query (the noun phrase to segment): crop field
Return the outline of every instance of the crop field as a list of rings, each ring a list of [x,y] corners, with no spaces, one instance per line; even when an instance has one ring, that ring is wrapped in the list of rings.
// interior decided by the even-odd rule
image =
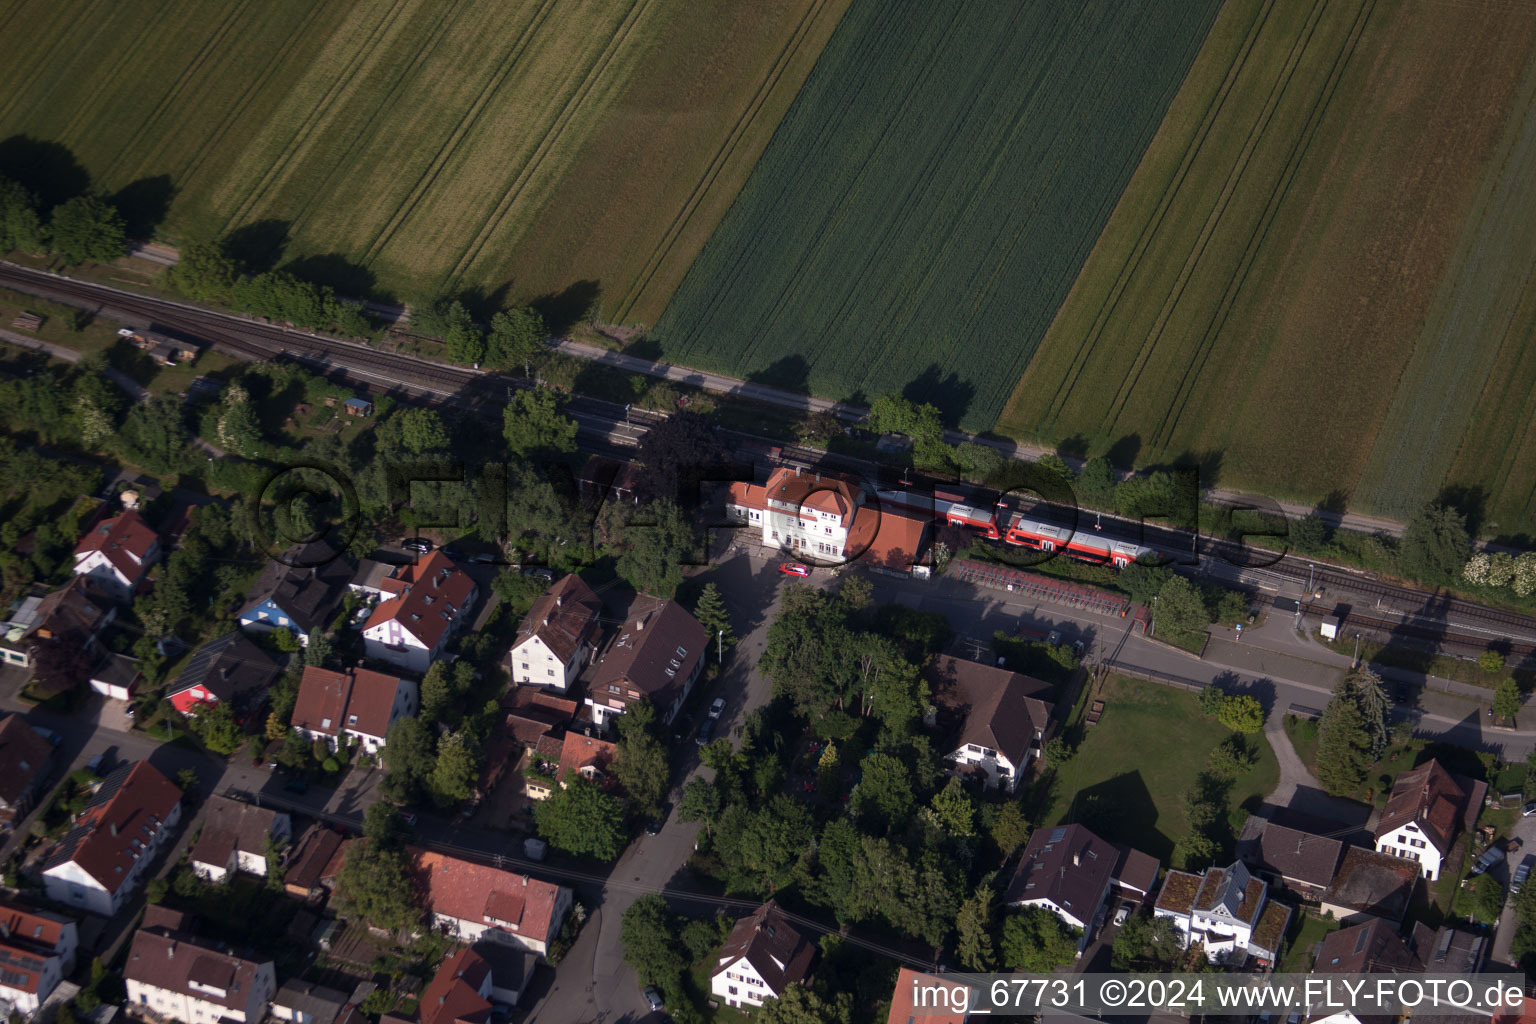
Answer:
[[[1430,0],[1294,3],[1236,0],[1224,6],[1168,115],[997,425],[1000,433],[1048,445],[1073,441],[1095,452],[1117,446],[1141,465],[1190,454],[1219,469],[1219,483],[1310,501],[1339,491],[1356,511],[1404,512],[1450,483],[1484,487],[1505,520],[1527,515],[1536,472],[1528,406],[1536,365],[1528,351],[1536,299],[1529,276],[1536,253],[1536,127],[1527,123],[1535,86],[1536,7],[1502,3],[1468,5]]]
[[[1059,3],[972,2],[899,4],[854,0],[735,205],[703,250],[652,335],[667,359],[839,398],[898,391],[940,407],[951,421],[977,429],[991,427],[1109,216],[1208,31],[1217,2],[1117,4],[1081,0]]]
[[[286,255],[345,273],[377,293],[409,297],[443,288],[467,288],[524,298],[576,290],[653,319],[736,194],[835,27],[848,0],[706,0],[682,4],[645,0],[233,0],[214,9],[198,0],[23,0],[0,11],[0,30],[11,53],[0,69],[0,149],[22,137],[64,145],[98,185],[110,192],[134,183],[165,182],[175,191],[161,232],[174,241],[244,229],[291,239]]]

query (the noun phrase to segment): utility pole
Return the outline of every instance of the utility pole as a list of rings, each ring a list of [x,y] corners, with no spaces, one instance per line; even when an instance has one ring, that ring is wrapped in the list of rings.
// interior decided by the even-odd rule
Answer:
[[[1355,635],[1356,644],[1355,645],[1355,651],[1352,668],[1359,668],[1359,651],[1361,634],[1358,631]]]
[[[723,663],[723,627],[717,632],[717,664]]]

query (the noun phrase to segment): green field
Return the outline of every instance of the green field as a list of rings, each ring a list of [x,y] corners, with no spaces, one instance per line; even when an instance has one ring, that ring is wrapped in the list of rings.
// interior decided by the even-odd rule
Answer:
[[[0,11],[0,30],[10,50],[0,78],[0,173],[28,162],[26,139],[62,144],[100,188],[173,196],[160,233],[173,241],[243,229],[254,235],[292,238],[286,254],[345,288],[407,297],[447,287],[521,299],[565,293],[654,318],[736,194],[840,17],[847,0],[667,3],[656,0],[242,0],[212,7],[197,0],[23,0]]]
[[[1107,704],[1098,724],[1088,726],[1081,745],[1061,774],[1060,797],[1048,820],[1057,823],[1075,821],[1074,810],[1090,797],[1113,811],[1113,822],[1095,822],[1105,840],[1127,843],[1167,862],[1175,843],[1190,830],[1183,795],[1193,786],[1211,751],[1231,734],[1228,729],[1198,712],[1194,693],[1155,683],[1112,675],[1097,695]],[[1229,799],[1235,829],[1278,784],[1279,766],[1267,739],[1261,734],[1251,737],[1259,752],[1258,765],[1234,782]]]
[[[1536,180],[1536,130],[1526,123],[1536,83],[1536,7],[1496,4],[1472,19],[1458,5],[1370,0],[1294,3],[1236,0],[1225,5],[1169,114],[996,428],[1032,442],[1118,450],[1139,465],[1190,455],[1219,468],[1219,482],[1307,501],[1340,491],[1355,510],[1403,513],[1451,482],[1485,487],[1507,526],[1528,523],[1536,477],[1527,401],[1536,373],[1528,348],[1536,299],[1528,276],[1536,251],[1531,181]]]
[[[651,336],[668,359],[835,397],[870,396],[889,389],[940,406],[951,421],[978,428],[990,427],[1098,236],[1208,30],[1216,2],[1113,4],[1081,0],[1052,4],[991,2],[902,4],[855,0],[732,209],[704,249]]]

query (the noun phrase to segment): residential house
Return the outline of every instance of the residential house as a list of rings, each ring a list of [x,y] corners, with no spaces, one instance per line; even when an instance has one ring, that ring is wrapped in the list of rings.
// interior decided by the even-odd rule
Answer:
[[[1313,902],[1318,901],[1334,879],[1345,845],[1338,839],[1316,835],[1265,821],[1252,815],[1247,821],[1259,831],[1251,835],[1247,824],[1238,844],[1238,855],[1256,874]]]
[[[203,708],[222,703],[228,705],[239,720],[244,720],[264,705],[269,689],[281,671],[279,665],[256,644],[240,632],[231,632],[202,645],[195,651],[178,677],[168,685],[166,695],[177,711],[194,717]]]
[[[531,799],[542,800],[551,795],[555,784],[564,787],[569,776],[574,772],[594,784],[607,785],[609,769],[617,755],[618,746],[614,743],[573,731],[565,733],[560,742],[560,751],[557,765],[548,773],[529,773],[524,791]]]
[[[158,536],[136,511],[130,510],[95,524],[81,539],[74,552],[73,574],[89,576],[114,600],[120,603],[128,602],[152,565],[158,560],[161,550]]]
[[[74,576],[68,583],[43,596],[37,608],[37,618],[27,637],[28,641],[57,640],[89,651],[97,648],[97,636],[116,618],[116,610],[111,597],[99,584],[95,576]]]
[[[23,715],[12,713],[0,718],[0,824],[12,826],[30,811],[38,794],[49,777],[54,763],[55,750],[52,744],[30,724]]]
[[[272,1019],[300,1024],[334,1024],[350,1002],[350,994],[297,979],[290,979],[279,988],[271,1000],[270,1012]]]
[[[1424,969],[1419,957],[1389,922],[1373,919],[1354,925],[1344,927],[1325,936],[1313,965],[1313,971],[1320,974],[1419,973]],[[1426,932],[1428,927],[1420,925]]]
[[[464,947],[447,957],[423,992],[418,1008],[419,1024],[488,1024],[492,1015],[492,971],[485,959],[472,948]]]
[[[293,834],[290,815],[217,795],[208,798],[203,827],[189,858],[193,872],[215,883],[223,882],[237,871],[265,878],[268,870],[267,852],[270,847],[288,842]]]
[[[1109,895],[1114,870],[1121,858],[1120,851],[1079,824],[1039,829],[1033,833],[1006,891],[1005,903],[1012,906],[1040,906],[1054,914],[1070,927],[1080,931],[1079,954],[1086,944],[1088,930]]]
[[[505,725],[508,732],[517,742],[527,747],[533,747],[541,736],[561,732],[573,720],[581,705],[579,701],[562,697],[540,686],[512,686],[501,699],[501,708],[506,712]]]
[[[414,717],[419,707],[419,687],[415,681],[361,668],[334,671],[311,666],[305,668],[290,723],[310,740],[323,740],[335,750],[342,736],[349,736],[371,754],[385,747],[390,728],[402,718]]]
[[[1427,881],[1438,878],[1444,858],[1448,856],[1460,830],[1472,827],[1481,808],[1487,784],[1451,774],[1436,760],[1432,759],[1398,776],[1394,783],[1390,797],[1374,832],[1377,850],[1416,862]]]
[[[0,621],[0,663],[23,668],[31,668],[30,643],[28,636],[39,620],[38,612],[44,595],[40,594],[26,595],[16,600],[5,614],[4,621]]]
[[[31,1018],[54,989],[74,968],[79,941],[77,924],[69,918],[8,903],[0,903],[0,1008],[8,1004],[10,1012]]]
[[[638,596],[625,622],[591,669],[586,702],[597,725],[605,727],[614,715],[622,713],[628,705],[642,699],[650,701],[664,725],[672,722],[703,668],[705,649],[710,638],[695,618],[674,601]]]
[[[139,684],[143,677],[137,660],[124,654],[108,653],[93,671],[90,682],[93,691],[115,700],[130,701],[136,696]]]
[[[710,993],[729,1007],[759,1007],[764,1000],[779,997],[790,984],[806,981],[815,949],[790,923],[771,899],[751,915],[738,921],[721,949],[711,974]]]
[[[1355,924],[1373,917],[1395,926],[1401,922],[1408,909],[1419,875],[1419,866],[1411,860],[1358,847],[1347,847],[1333,881],[1320,900],[1321,911],[1346,924]]]
[[[1155,917],[1171,918],[1183,935],[1186,946],[1198,943],[1212,962],[1241,965],[1251,955],[1267,965],[1277,959],[1290,909],[1284,905],[1267,901],[1267,887],[1262,880],[1252,875],[1240,860],[1227,867],[1210,867],[1199,875],[1171,869],[1153,909]]]
[[[348,584],[348,591],[375,601],[384,597],[384,583],[398,567],[390,563],[377,561],[370,559],[361,559]]]
[[[760,527],[760,541],[763,546],[786,551],[797,557],[831,562],[844,560],[856,515],[866,497],[859,479],[832,473],[803,472],[799,467],[781,467],[774,470],[763,487],[742,483],[730,485],[726,507],[727,515],[739,522]]]
[[[969,1024],[981,1019],[970,1012],[977,1008],[983,1016],[991,1012],[981,1007],[983,993],[943,975],[918,972],[906,967],[900,967],[886,1024]]]
[[[291,548],[280,557],[269,560],[247,596],[246,603],[239,616],[240,627],[247,632],[266,632],[285,627],[297,634],[301,644],[307,644],[310,631],[327,629],[334,616],[351,578],[351,569],[332,547],[321,540]]]
[[[225,952],[210,942],[162,928],[140,928],[135,934],[123,969],[128,1004],[161,1018],[189,1024],[256,1024],[264,1018],[277,988],[273,962],[258,962]]]
[[[509,667],[513,684],[550,687],[564,692],[595,653],[602,605],[598,598],[576,574],[570,574],[551,586],[534,604],[522,621],[509,655]]]
[[[962,771],[979,773],[988,788],[999,785],[1007,792],[1013,792],[1030,758],[1038,756],[1051,723],[1052,705],[1041,699],[1052,690],[1048,684],[1021,674],[946,655],[935,656],[925,671],[934,702],[954,724],[954,738],[945,744],[945,759],[958,765]]]
[[[67,906],[109,917],[120,909],[182,817],[181,791],[146,761],[122,765],[107,776],[78,817],[75,826],[54,849],[43,867],[44,889],[49,898]]]
[[[284,889],[288,895],[308,901],[318,900],[325,892],[321,880],[328,866],[337,855],[343,839],[340,833],[319,824],[310,826],[300,837],[291,854],[284,875]]]
[[[497,942],[481,942],[473,946],[473,951],[485,961],[491,972],[491,988],[490,997],[493,1002],[513,1006],[519,1003],[537,968],[538,956],[525,948]]]
[[[418,674],[424,673],[434,660],[441,656],[452,633],[467,617],[478,596],[477,584],[438,549],[419,561],[398,568],[380,584],[386,598],[374,608],[362,631],[366,655]]]
[[[496,942],[524,948],[542,956],[546,954],[573,903],[571,889],[519,874],[421,849],[407,848],[414,861],[418,891],[424,894],[425,906],[434,927],[443,928],[465,942]]]

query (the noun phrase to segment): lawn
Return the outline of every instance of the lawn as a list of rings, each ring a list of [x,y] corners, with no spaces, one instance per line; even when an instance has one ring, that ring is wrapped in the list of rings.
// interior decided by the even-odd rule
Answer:
[[[1323,940],[1330,933],[1338,929],[1338,922],[1296,910],[1293,914],[1287,931],[1286,950],[1278,969],[1280,973],[1305,973],[1311,968],[1312,947]]]
[[[52,201],[88,179],[127,202],[131,217],[175,241],[239,229],[257,255],[288,239],[287,256],[344,291],[412,297],[442,286],[527,297],[561,294],[585,304],[600,291],[637,315],[654,317],[738,191],[837,24],[847,0],[708,1],[696,3],[462,0],[448,8],[431,0],[286,0],[221,6],[134,0],[104,6],[83,0],[23,0],[0,19],[17,53],[0,71],[0,173],[36,162],[37,142],[62,144],[63,174],[46,174]]]
[[[1097,824],[1104,839],[1128,843],[1167,862],[1176,841],[1189,831],[1183,796],[1204,768],[1209,752],[1231,733],[1225,727],[1199,713],[1194,694],[1178,688],[1111,675],[1098,695],[1107,705],[1097,725],[1087,726],[1081,745],[1062,773],[1060,794],[1048,820],[1059,823],[1073,820],[1073,805],[1093,798],[1114,810]],[[1278,784],[1279,770],[1272,750],[1263,735],[1255,736],[1260,761],[1234,784],[1228,800],[1234,829]]]
[[[1239,0],[1224,5],[1176,100],[995,429],[1016,438],[1103,451],[1115,446],[1123,462],[1144,465],[1183,455],[1203,455],[1224,484],[1302,500],[1347,493],[1352,509],[1400,512],[1450,482],[1486,487],[1501,526],[1530,523],[1536,468],[1525,399],[1536,376],[1528,342],[1536,300],[1527,274],[1536,252],[1528,187],[1536,155],[1536,129],[1525,124],[1536,79],[1528,69],[1536,46],[1536,7],[1503,4],[1482,19],[1428,0],[1283,3]]]
[[[1396,776],[1433,758],[1438,759],[1448,771],[1477,779],[1485,779],[1493,755],[1481,755],[1467,748],[1412,736],[1400,740],[1395,736],[1390,736],[1388,745],[1381,759],[1371,767],[1361,785],[1352,792],[1340,795],[1357,801],[1384,806]],[[1287,715],[1282,723],[1297,755],[1310,770],[1315,772],[1318,759],[1318,722]]]
[[[991,426],[1091,249],[1202,42],[1218,5],[1202,0],[1181,4],[1012,3],[1006,2],[903,4],[855,0],[730,212],[700,254],[651,336],[667,359],[837,398],[895,390],[939,406],[950,420],[978,430]]]

